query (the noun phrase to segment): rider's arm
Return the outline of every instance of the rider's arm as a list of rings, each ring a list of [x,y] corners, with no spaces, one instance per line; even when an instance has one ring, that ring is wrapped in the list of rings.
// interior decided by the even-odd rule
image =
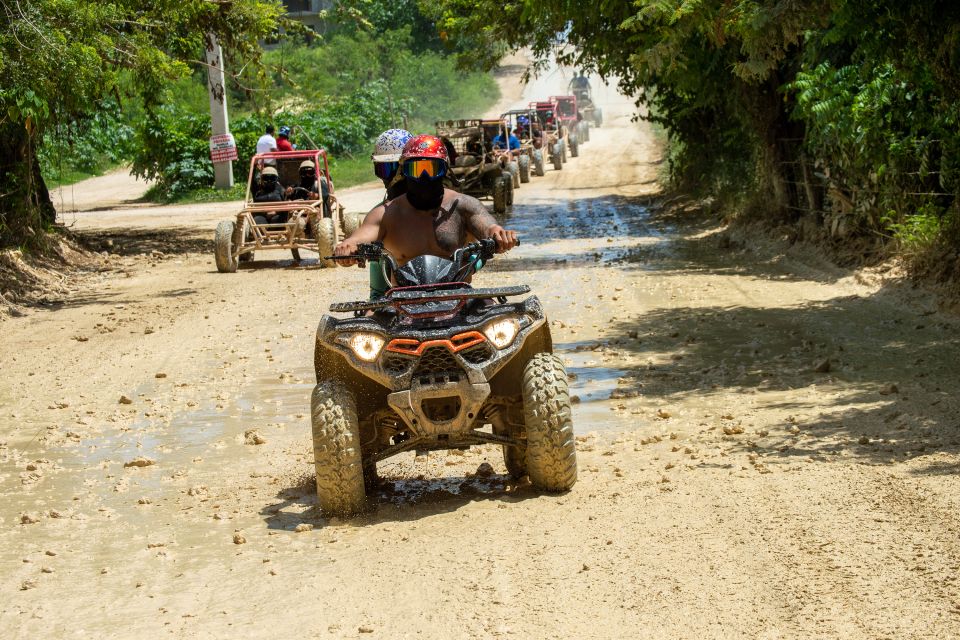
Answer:
[[[385,204],[380,204],[369,212],[365,217],[360,227],[335,247],[333,255],[342,256],[355,254],[360,243],[372,243],[382,239],[381,224],[385,211]],[[347,266],[358,263],[354,260],[338,260],[337,263],[341,266]]]
[[[468,233],[479,239],[493,238],[497,242],[497,253],[504,253],[518,244],[516,232],[504,229],[490,213],[488,209],[478,200],[470,196],[461,195],[458,199],[458,207],[466,222]]]

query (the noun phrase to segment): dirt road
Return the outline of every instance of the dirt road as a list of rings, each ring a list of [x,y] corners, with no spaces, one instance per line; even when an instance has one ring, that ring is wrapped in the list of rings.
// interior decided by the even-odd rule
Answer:
[[[529,283],[543,301],[572,379],[581,479],[568,495],[543,495],[508,480],[496,449],[405,458],[379,467],[386,480],[371,514],[344,522],[318,514],[312,485],[309,414],[314,328],[329,302],[365,295],[364,271],[264,262],[227,276],[215,272],[210,244],[213,227],[233,206],[160,207],[78,214],[77,226],[109,247],[113,269],[90,278],[84,289],[52,306],[3,323],[0,350],[0,632],[7,637],[611,638],[960,637],[960,425],[958,324],[920,294],[886,286],[756,238],[728,235],[710,221],[651,209],[661,157],[648,127],[630,121],[631,103],[601,86],[606,123],[564,168],[522,186],[508,224],[522,233],[523,246],[489,264],[479,283]],[[530,91],[556,93],[566,82],[554,75]],[[377,193],[362,190],[343,195],[355,210]],[[492,477],[474,475],[483,461],[494,465]]]

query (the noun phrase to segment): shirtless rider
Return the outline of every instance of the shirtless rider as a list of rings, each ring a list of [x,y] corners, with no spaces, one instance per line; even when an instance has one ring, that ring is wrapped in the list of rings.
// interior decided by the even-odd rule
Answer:
[[[500,226],[484,205],[476,199],[444,187],[443,178],[449,170],[446,148],[440,139],[431,135],[420,135],[412,138],[405,144],[400,159],[400,170],[407,184],[406,194],[387,202],[383,208],[371,211],[358,229],[335,248],[335,256],[348,256],[356,253],[358,244],[380,241],[401,265],[418,256],[425,255],[448,257],[457,249],[476,239],[494,238],[498,253],[506,252],[517,245],[517,234]],[[337,260],[338,264],[346,266],[357,262],[350,260]],[[372,291],[373,297],[383,296],[386,291]]]

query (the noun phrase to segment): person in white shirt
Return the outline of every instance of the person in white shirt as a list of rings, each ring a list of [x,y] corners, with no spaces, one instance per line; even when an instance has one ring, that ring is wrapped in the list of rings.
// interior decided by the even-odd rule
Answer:
[[[273,124],[268,124],[265,130],[265,134],[259,138],[256,147],[256,154],[268,153],[277,151],[277,142],[273,135],[275,130]],[[270,165],[276,165],[276,160],[265,160],[263,164]]]

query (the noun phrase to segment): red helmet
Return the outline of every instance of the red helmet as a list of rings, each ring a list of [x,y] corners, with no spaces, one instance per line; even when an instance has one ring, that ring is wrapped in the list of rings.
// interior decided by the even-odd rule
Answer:
[[[404,145],[401,156],[400,161],[403,162],[409,159],[416,158],[424,159],[428,158],[441,160],[447,163],[449,162],[447,150],[442,140],[438,137],[426,134],[422,134],[413,137]]]

